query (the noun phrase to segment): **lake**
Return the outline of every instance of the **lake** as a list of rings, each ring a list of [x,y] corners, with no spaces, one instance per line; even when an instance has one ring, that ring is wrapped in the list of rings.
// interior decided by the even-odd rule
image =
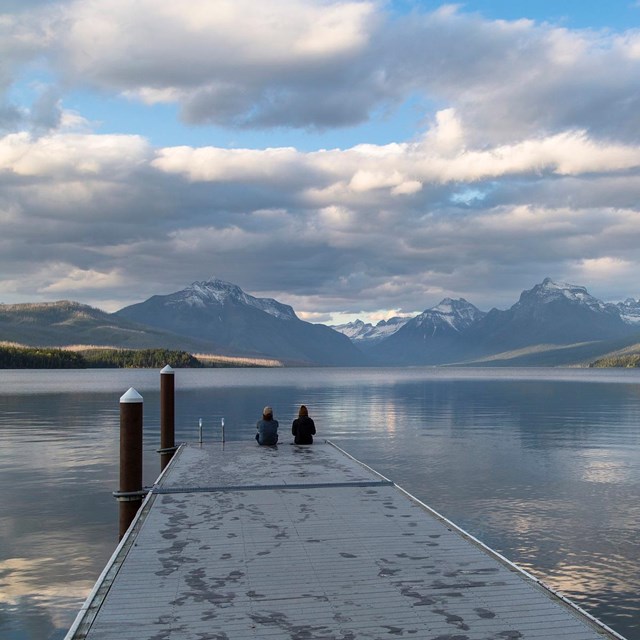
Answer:
[[[391,479],[478,538],[564,594],[631,640],[640,640],[640,370],[538,369],[226,369],[176,370],[176,441],[198,441],[198,419],[202,417],[205,442],[219,441],[223,417],[227,440],[252,440],[263,405],[272,405],[280,425],[281,441],[289,442],[290,426],[300,404],[307,405],[320,433]],[[0,371],[0,637],[4,640],[60,640],[117,544],[117,504],[111,493],[118,485],[119,397],[131,386],[144,396],[145,483],[151,485],[159,473],[159,370]]]

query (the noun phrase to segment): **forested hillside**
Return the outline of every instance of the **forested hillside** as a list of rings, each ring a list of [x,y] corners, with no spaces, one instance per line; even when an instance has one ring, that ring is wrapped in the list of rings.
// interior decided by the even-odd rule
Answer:
[[[204,366],[198,359],[186,352],[161,349],[128,350],[104,349],[92,349],[81,352],[51,348],[35,348],[11,346],[0,346],[0,369],[19,369],[23,368],[38,369],[97,368],[161,368],[168,364],[174,368],[194,368]]]

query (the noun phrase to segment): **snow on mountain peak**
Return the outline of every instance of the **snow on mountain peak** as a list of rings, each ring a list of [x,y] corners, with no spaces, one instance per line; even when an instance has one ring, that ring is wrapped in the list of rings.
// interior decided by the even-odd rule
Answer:
[[[364,343],[375,343],[391,335],[397,331],[409,321],[409,318],[395,317],[386,320],[381,320],[374,326],[370,323],[366,323],[359,319],[349,323],[340,325],[332,326],[333,329],[349,337],[352,341]]]
[[[640,300],[637,301],[632,298],[628,298],[623,302],[617,303],[616,306],[620,314],[621,319],[627,324],[636,325],[640,325]]]
[[[469,326],[485,314],[463,298],[455,300],[450,298],[444,298],[438,305],[426,310],[415,319],[418,326],[427,325],[447,325],[457,332]]]
[[[257,298],[246,293],[237,285],[213,277],[208,280],[195,282],[181,292],[180,299],[175,303],[182,303],[195,307],[205,307],[212,304],[218,304],[223,305],[230,301],[247,305],[261,310],[277,318],[288,320],[297,318],[293,308],[270,298]]]
[[[525,291],[521,294],[520,302],[534,299],[545,304],[564,298],[575,303],[584,305],[594,310],[601,311],[605,310],[606,306],[603,302],[592,296],[588,293],[585,287],[562,282],[556,282],[547,276],[542,283],[534,286],[531,290]]]

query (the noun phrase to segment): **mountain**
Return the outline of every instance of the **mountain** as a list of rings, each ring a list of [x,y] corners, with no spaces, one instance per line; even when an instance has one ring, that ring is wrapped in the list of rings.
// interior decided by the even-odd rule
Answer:
[[[584,287],[555,281],[547,277],[543,282],[522,293],[518,302],[509,309],[504,311],[493,309],[467,332],[464,337],[469,355],[482,355],[538,345],[567,345],[579,343],[620,339],[638,332],[638,328],[624,321],[617,306],[605,303],[590,295]]]
[[[194,283],[183,290],[167,295],[156,295],[143,302],[126,307],[115,313],[116,317],[195,339],[204,340],[213,345],[217,353],[276,358],[295,364],[342,365],[358,365],[367,363],[365,357],[347,337],[324,325],[316,325],[300,320],[291,307],[267,298],[257,298],[245,293],[239,286],[213,278],[207,281]]]
[[[377,361],[398,364],[437,364],[450,361],[458,357],[461,343],[461,337],[469,328],[482,319],[485,314],[465,299],[457,299],[445,298],[437,305],[425,311],[407,322],[393,334],[379,342],[370,351]]]
[[[563,365],[583,363],[636,342],[640,336],[640,303],[632,299],[617,304],[605,303],[589,294],[585,287],[559,282],[547,278],[532,288],[522,292],[518,301],[507,310],[493,309],[485,314],[464,299],[456,300],[447,299],[408,322],[394,334],[378,342],[370,351],[378,363],[411,365],[456,364],[481,364],[485,366],[524,365]]]
[[[632,298],[627,298],[624,302],[620,302],[615,305],[618,309],[621,319],[626,323],[632,325],[640,325],[640,300],[637,301]]]
[[[182,337],[140,325],[78,302],[59,301],[50,303],[0,304],[0,340],[31,346],[45,346],[56,347],[79,345],[111,346],[125,348],[158,348],[181,349],[192,351],[207,351],[211,346],[200,340],[187,340]]]
[[[375,325],[358,320],[345,324],[333,326],[333,329],[345,335],[361,348],[366,348],[370,345],[374,344],[388,337],[397,331],[409,321],[409,318],[395,317],[388,320],[381,320]]]
[[[307,364],[343,366],[368,364],[419,365],[453,364],[487,366],[549,366],[586,364],[602,358],[625,357],[639,353],[640,345],[640,302],[631,298],[619,303],[605,303],[589,294],[584,287],[547,279],[521,294],[518,301],[507,310],[493,309],[486,314],[465,300],[445,298],[442,302],[411,319],[395,318],[373,325],[358,321],[337,327],[340,332],[326,326],[310,324],[299,319],[291,307],[272,299],[251,296],[235,285],[215,279],[195,283],[180,291],[167,295],[159,295],[111,314],[77,302],[40,303],[0,305],[0,340],[32,346],[62,347],[81,344],[122,348],[164,348],[231,356],[275,358],[288,364]]]

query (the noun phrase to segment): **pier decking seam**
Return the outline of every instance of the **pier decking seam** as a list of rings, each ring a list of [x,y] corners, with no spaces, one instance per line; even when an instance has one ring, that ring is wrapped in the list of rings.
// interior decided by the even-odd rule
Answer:
[[[309,489],[332,488],[361,487],[394,486],[393,482],[389,480],[380,480],[378,481],[364,481],[321,483],[285,484],[245,485],[233,485],[229,486],[223,485],[208,487],[153,487],[150,491],[154,494],[204,493],[221,492],[253,491],[276,490],[288,490]]]

